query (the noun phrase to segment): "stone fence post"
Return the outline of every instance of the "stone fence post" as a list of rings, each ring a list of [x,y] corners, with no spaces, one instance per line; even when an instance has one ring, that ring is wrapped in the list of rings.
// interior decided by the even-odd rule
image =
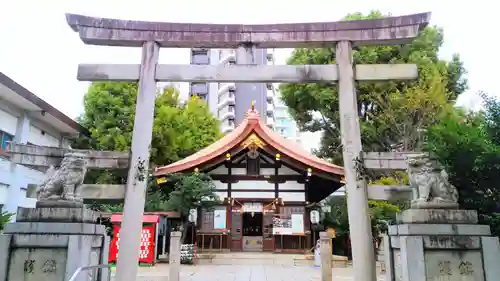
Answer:
[[[330,234],[327,232],[320,232],[320,245],[321,267],[321,281],[331,281],[332,279],[332,246]]]
[[[180,246],[181,240],[182,232],[171,232],[170,244],[169,261],[169,281],[179,281],[180,279],[180,252],[181,244]]]

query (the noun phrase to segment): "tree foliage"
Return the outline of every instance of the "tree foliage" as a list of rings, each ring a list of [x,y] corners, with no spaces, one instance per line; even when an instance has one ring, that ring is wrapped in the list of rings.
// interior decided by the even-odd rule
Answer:
[[[189,215],[189,211],[192,209],[209,209],[219,202],[219,197],[218,199],[215,193],[215,186],[210,177],[205,174],[197,172],[189,175],[179,174],[169,175],[168,179],[171,183],[169,188],[162,187],[150,192],[160,191],[165,199],[165,210],[172,211],[178,212],[182,219],[186,221]]]
[[[445,167],[449,175],[450,182],[457,187],[459,194],[459,200],[460,208],[478,210],[482,223],[490,224],[494,233],[500,236],[500,188],[497,184],[500,180],[500,101],[483,94],[484,100],[484,111],[477,113],[469,112],[459,109],[442,117],[441,121],[427,129],[425,149],[434,153]]]
[[[379,64],[416,63],[419,70],[419,77],[417,81],[405,82],[388,81],[380,82],[357,82],[358,108],[361,125],[363,147],[368,151],[387,151],[397,144],[403,144],[404,149],[411,150],[418,148],[421,143],[421,129],[436,122],[441,113],[449,109],[452,102],[467,89],[467,82],[463,77],[465,70],[459,56],[455,55],[450,62],[438,59],[438,52],[443,43],[443,29],[427,26],[411,44],[396,46],[362,46],[353,51],[354,64]],[[320,83],[316,84],[282,84],[281,89],[282,99],[289,108],[292,115],[303,131],[324,131],[318,156],[327,158],[338,164],[342,161],[341,152],[339,104],[337,86],[333,83]],[[318,48],[316,49],[295,49],[287,64],[335,64],[335,48]],[[384,17],[380,12],[373,12],[366,16],[359,13],[348,15],[345,20],[371,19]]]
[[[12,218],[15,214],[4,211],[0,213],[0,234],[3,230],[5,225],[10,222]]]
[[[168,87],[158,92],[156,99],[151,154],[151,162],[157,165],[165,165],[179,160],[213,143],[221,137],[218,120],[210,113],[205,102],[196,97],[189,99],[185,105],[180,106],[179,93],[174,87]],[[79,139],[76,145],[80,148],[105,150],[130,151],[134,122],[136,101],[138,87],[137,83],[121,82],[98,82],[91,84],[84,98],[84,114],[79,118],[82,125],[89,129],[92,135],[91,139]]]
[[[210,113],[205,102],[196,97],[189,99],[185,104],[181,104],[178,91],[171,86],[158,91],[155,102],[154,122],[150,158],[150,167],[161,165],[166,165],[186,157],[213,143],[221,137],[218,120]],[[80,123],[91,131],[91,138],[79,138],[73,143],[74,148],[101,150],[130,151],[134,121],[138,87],[137,83],[121,82],[93,82],[84,97],[84,113],[79,119]],[[118,171],[90,171],[86,180],[93,183],[126,183],[127,171]],[[154,196],[148,196],[146,209],[160,209],[158,198]],[[109,211],[121,211],[121,205],[103,205],[99,204],[92,207]]]
[[[383,232],[387,231],[387,224],[391,224],[395,222],[396,213],[402,209],[398,205],[385,201],[381,201],[369,200],[369,210],[371,221],[373,238],[377,238]],[[347,196],[343,198],[333,197],[326,200],[325,205],[326,206],[330,207],[330,212],[324,213],[323,214],[322,224],[326,227],[335,227],[337,235],[345,235],[349,233],[349,226],[347,204]]]
[[[192,174],[173,174],[168,176],[168,183],[162,186],[152,185],[148,192],[148,203],[146,207],[146,211],[176,211],[180,216],[182,224],[183,235],[181,239],[183,242],[189,222],[188,218],[191,209],[204,210],[209,210],[216,204],[221,202],[215,193],[215,185],[210,177],[205,174],[196,172]]]

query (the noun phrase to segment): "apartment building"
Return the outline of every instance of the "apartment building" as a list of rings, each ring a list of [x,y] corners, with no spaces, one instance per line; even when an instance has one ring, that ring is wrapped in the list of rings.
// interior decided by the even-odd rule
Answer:
[[[283,137],[299,144],[301,144],[301,135],[296,123],[288,111],[288,107],[281,101],[280,96],[278,91],[276,90],[273,103],[274,109],[274,130],[280,134]],[[279,89],[276,86],[275,89]]]
[[[189,92],[189,96],[196,95],[200,96],[200,98],[205,99],[211,111],[221,122],[221,130],[226,134],[230,132],[244,120],[247,111],[253,101],[255,102],[255,108],[259,111],[264,122],[270,127],[274,129],[274,102],[275,90],[274,85],[262,83],[190,83]],[[237,64],[241,64],[245,63],[245,51],[238,49],[191,49],[191,64],[204,65]],[[266,49],[254,49],[253,54],[253,59],[256,64],[274,64],[274,54]]]
[[[5,75],[0,72],[0,180],[0,210],[15,213],[18,207],[30,208],[35,206],[36,199],[26,198],[28,185],[35,185],[41,183],[45,178],[44,172],[31,167],[15,164],[10,161],[10,155],[6,152],[7,142],[11,142],[56,147],[69,147],[68,137],[83,134],[88,135],[88,131],[76,122]]]

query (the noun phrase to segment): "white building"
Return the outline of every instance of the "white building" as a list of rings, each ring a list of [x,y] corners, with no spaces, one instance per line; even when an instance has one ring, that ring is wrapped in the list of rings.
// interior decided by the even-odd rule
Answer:
[[[0,210],[15,213],[18,207],[34,207],[36,199],[26,198],[28,184],[39,184],[44,178],[44,172],[26,166],[14,164],[9,160],[10,156],[6,151],[7,142],[11,141],[19,143],[56,147],[68,147],[67,137],[82,134],[88,134],[88,131],[76,122],[5,75],[0,72],[0,139],[1,143],[0,150]]]
[[[196,95],[206,100],[210,110],[221,122],[221,129],[224,134],[231,132],[236,127],[244,120],[247,111],[252,102],[257,110],[261,113],[261,118],[269,127],[274,129],[274,106],[273,106],[275,90],[273,84],[257,83],[215,83],[191,82],[189,88],[189,96]],[[238,51],[234,49],[197,49],[191,49],[190,63],[198,65],[229,65],[243,63],[238,61]],[[274,51],[265,49],[255,49],[254,58],[256,64],[274,64]]]
[[[296,123],[288,111],[288,107],[280,100],[280,96],[278,91],[277,91],[274,98],[274,130],[280,134],[283,138],[288,139],[302,145],[301,139],[301,135]],[[279,89],[276,86],[275,89]]]

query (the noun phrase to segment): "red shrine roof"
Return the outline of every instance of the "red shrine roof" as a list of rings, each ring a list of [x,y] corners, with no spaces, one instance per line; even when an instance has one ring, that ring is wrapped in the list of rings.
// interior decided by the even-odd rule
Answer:
[[[154,175],[156,176],[179,172],[194,168],[219,156],[224,155],[234,147],[240,144],[253,134],[257,135],[262,141],[271,146],[282,154],[287,156],[310,167],[324,172],[344,176],[344,171],[343,167],[337,166],[319,158],[306,151],[295,143],[285,139],[262,123],[259,112],[255,110],[252,104],[252,108],[247,112],[246,117],[240,125],[234,130],[211,145],[181,160],[166,166],[155,168]]]

